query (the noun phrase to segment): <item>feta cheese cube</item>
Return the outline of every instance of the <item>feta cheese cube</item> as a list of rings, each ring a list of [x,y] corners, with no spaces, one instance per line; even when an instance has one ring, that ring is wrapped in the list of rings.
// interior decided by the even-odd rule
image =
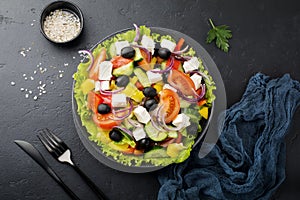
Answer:
[[[138,127],[140,128],[136,128],[133,132],[133,137],[134,137],[136,141],[138,141],[146,137],[146,132],[145,132],[143,127]]]
[[[163,89],[169,89],[175,92],[177,92],[177,89],[172,86],[168,84],[165,84],[163,87]]]
[[[113,64],[109,61],[104,61],[100,63],[99,70],[98,78],[100,81],[105,80],[110,80],[112,76],[112,68]]]
[[[141,42],[142,46],[146,48],[151,52],[152,52],[152,54],[154,53],[155,43],[153,39],[145,35],[143,35]]]
[[[176,43],[175,43],[171,41],[166,39],[162,39],[161,44],[160,42],[160,46],[163,48],[166,48],[170,50],[172,52],[173,52],[176,46]]]
[[[115,42],[116,54],[119,55],[121,54],[121,50],[125,47],[130,46],[129,42],[127,41],[117,41],[119,42]]]
[[[197,90],[200,88],[202,79],[202,76],[199,75],[195,73],[196,74],[194,74],[190,77],[194,83],[196,91]]]
[[[183,67],[185,72],[189,72],[194,70],[198,70],[200,63],[197,57],[193,57],[189,60],[184,62]]]
[[[182,113],[180,114],[178,114],[176,118],[173,120],[172,124],[177,127],[181,126],[183,128],[189,126],[191,124],[189,120],[190,120],[190,117]]]
[[[112,106],[115,107],[126,107],[127,105],[126,95],[124,94],[112,94]]]
[[[101,81],[96,81],[95,84],[95,91],[100,91],[100,87],[101,89],[102,90],[109,90],[110,88],[110,81],[103,81],[99,82]]]
[[[147,71],[146,73],[151,84],[161,81],[163,79],[161,74],[152,72],[151,71]]]
[[[133,111],[133,112],[136,117],[138,121],[145,124],[149,122],[151,118],[150,114],[147,112],[146,108],[143,107],[143,106],[140,106],[136,107]]]

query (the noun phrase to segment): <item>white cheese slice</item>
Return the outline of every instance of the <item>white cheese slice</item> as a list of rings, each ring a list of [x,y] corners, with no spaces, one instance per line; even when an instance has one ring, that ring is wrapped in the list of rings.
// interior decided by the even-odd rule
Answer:
[[[151,117],[149,113],[147,111],[143,106],[137,106],[133,111],[134,114],[139,122],[146,124],[147,123],[150,121]]]
[[[178,114],[176,118],[172,121],[172,124],[177,127],[182,127],[182,128],[186,127],[190,125],[190,117],[186,115],[183,113],[179,114]]]
[[[104,61],[100,63],[99,70],[98,79],[101,81],[106,80],[110,80],[112,76],[112,70],[113,64],[109,61]]]
[[[202,76],[199,75],[195,73],[196,74],[194,74],[190,77],[194,83],[196,91],[197,90],[200,88],[202,79]]]
[[[127,105],[126,95],[124,94],[112,94],[112,106],[115,107],[126,107]]]
[[[130,46],[129,42],[127,41],[117,41],[119,42],[115,42],[116,54],[119,55],[121,54],[121,50],[125,47]]]
[[[160,46],[163,48],[166,48],[170,50],[172,52],[173,52],[176,46],[176,43],[175,43],[171,41],[166,39],[162,39],[161,44],[160,42]]]
[[[151,71],[147,71],[146,73],[151,84],[161,81],[163,79],[161,74],[152,72]]]
[[[138,141],[146,137],[146,132],[145,132],[143,127],[138,127],[140,128],[136,128],[133,132],[133,137],[134,137],[136,141]]]
[[[154,53],[155,43],[153,39],[145,35],[143,35],[141,42],[142,46],[149,50],[152,54]]]
[[[193,57],[189,60],[184,62],[183,65],[184,70],[186,73],[194,70],[198,70],[200,63],[197,57]]]
[[[101,81],[96,81],[95,84],[95,91],[100,91],[100,87],[101,89],[102,90],[109,90],[110,88],[110,81],[103,81],[99,82]]]

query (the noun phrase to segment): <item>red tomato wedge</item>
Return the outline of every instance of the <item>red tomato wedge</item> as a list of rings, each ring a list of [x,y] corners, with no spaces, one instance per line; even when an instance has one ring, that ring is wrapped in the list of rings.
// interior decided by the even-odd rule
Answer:
[[[152,69],[150,63],[147,62],[148,56],[148,55],[144,50],[140,49],[141,55],[142,55],[144,59],[138,62],[138,65],[143,69],[147,71]]]
[[[129,63],[133,61],[132,59],[125,58],[121,56],[116,56],[111,59],[111,63],[113,64],[113,69],[118,68]]]
[[[111,96],[106,96],[96,93],[92,91],[91,90],[88,94],[87,99],[87,104],[88,108],[94,112],[94,113],[98,113],[97,109],[99,104],[104,103],[105,103],[111,106]]]
[[[160,101],[166,114],[165,118],[165,122],[168,123],[172,122],[177,116],[180,110],[180,101],[179,97],[177,93],[169,89],[163,89],[160,96]]]
[[[104,114],[100,114],[94,113],[93,116],[93,120],[96,125],[101,128],[106,130],[110,130],[111,129],[115,126],[117,126],[121,124],[121,121],[117,120],[115,120],[113,119],[113,115],[112,113]]]
[[[180,60],[177,60],[175,57],[174,62],[172,69],[174,69],[179,70],[177,69],[181,68],[182,65]],[[169,66],[171,61],[170,57],[167,61],[166,66]]]
[[[94,80],[98,80],[99,68],[100,63],[106,60],[106,50],[103,48],[95,59],[91,68],[89,71],[89,78]]]
[[[176,89],[181,90],[179,91],[185,95],[190,96],[190,95],[193,96],[195,92],[195,87],[194,83],[190,77],[184,73],[180,71],[174,69],[172,70],[171,70],[167,80],[170,84],[175,86]]]

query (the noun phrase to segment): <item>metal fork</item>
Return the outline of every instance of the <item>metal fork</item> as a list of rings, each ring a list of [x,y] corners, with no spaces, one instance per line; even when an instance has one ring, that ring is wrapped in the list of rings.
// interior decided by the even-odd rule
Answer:
[[[72,166],[86,182],[95,193],[99,199],[104,200],[108,200],[108,199],[104,193],[92,182],[84,172],[82,172],[80,168],[72,161],[70,148],[50,130],[47,128],[41,130],[39,135],[37,135],[37,136],[41,142],[54,158],[58,160],[59,162],[66,163]]]

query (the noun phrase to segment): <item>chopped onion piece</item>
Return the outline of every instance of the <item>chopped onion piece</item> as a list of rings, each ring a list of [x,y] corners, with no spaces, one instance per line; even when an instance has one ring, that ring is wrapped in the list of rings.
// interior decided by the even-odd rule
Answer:
[[[79,50],[78,53],[80,54],[84,54],[89,57],[90,63],[87,69],[88,72],[92,66],[94,62],[94,58],[92,52],[88,50]]]

